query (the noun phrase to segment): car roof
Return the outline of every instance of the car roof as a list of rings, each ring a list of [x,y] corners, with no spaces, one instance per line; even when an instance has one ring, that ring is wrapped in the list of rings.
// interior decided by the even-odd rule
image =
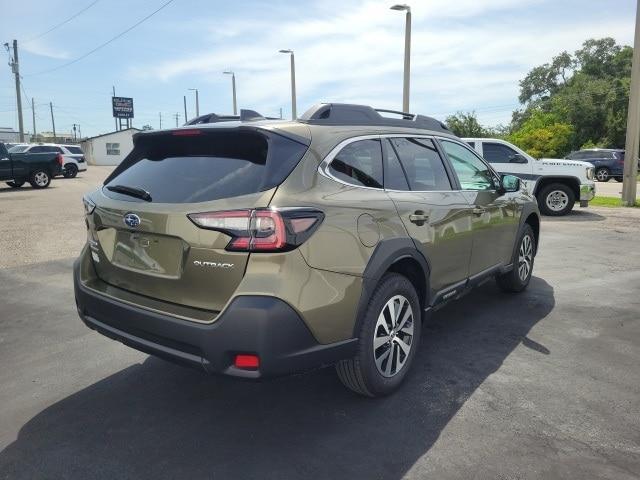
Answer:
[[[289,120],[266,118],[251,110],[241,110],[239,116],[209,114],[203,115],[176,129],[171,129],[140,132],[135,137],[147,136],[170,131],[196,129],[208,129],[258,128],[272,131],[291,137],[298,137],[308,144],[315,134],[346,138],[360,135],[388,133],[392,134],[431,135],[442,135],[452,138],[458,139],[443,123],[431,117],[403,112],[381,109],[375,109],[369,106],[337,103],[321,103],[313,106],[296,120]],[[212,123],[196,123],[196,120],[205,119]],[[395,115],[400,118],[390,118],[380,113]]]

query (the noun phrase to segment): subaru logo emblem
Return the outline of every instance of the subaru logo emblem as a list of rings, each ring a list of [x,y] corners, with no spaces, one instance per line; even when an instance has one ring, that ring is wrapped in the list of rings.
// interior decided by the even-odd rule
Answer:
[[[124,215],[123,220],[125,224],[126,225],[131,228],[135,228],[139,226],[141,222],[141,220],[139,216],[133,213],[128,213]]]

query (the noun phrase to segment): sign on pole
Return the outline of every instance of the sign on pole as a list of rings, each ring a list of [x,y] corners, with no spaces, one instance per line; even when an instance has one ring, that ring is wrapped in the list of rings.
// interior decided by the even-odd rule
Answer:
[[[112,97],[113,118],[123,118],[127,119],[134,118],[133,98],[125,97]]]

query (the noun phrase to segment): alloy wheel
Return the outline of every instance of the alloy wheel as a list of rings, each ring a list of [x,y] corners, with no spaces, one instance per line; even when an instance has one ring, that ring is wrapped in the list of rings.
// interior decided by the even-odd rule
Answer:
[[[48,175],[44,172],[37,172],[34,176],[34,180],[36,184],[40,187],[42,187],[46,186],[49,180],[49,179]]]
[[[605,182],[608,181],[609,177],[609,174],[607,170],[605,169],[601,169],[596,172],[596,176],[597,180],[601,182]]]
[[[518,267],[518,271],[519,277],[522,282],[526,281],[530,273],[532,268],[533,256],[533,243],[531,238],[529,235],[525,235],[522,240],[519,248]]]
[[[374,331],[373,344],[373,353],[376,366],[380,374],[386,377],[393,377],[404,367],[411,351],[414,331],[414,318],[412,308],[407,298],[401,295],[396,295],[387,301],[378,317]]]

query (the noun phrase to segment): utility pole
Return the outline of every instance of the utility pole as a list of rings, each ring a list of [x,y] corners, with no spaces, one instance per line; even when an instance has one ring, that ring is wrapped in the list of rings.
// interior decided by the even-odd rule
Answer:
[[[74,142],[78,141],[77,140],[76,130],[77,132],[77,126],[74,122],[73,126],[74,138]]]
[[[628,112],[625,152],[625,158],[623,178],[622,200],[622,204],[626,206],[634,206],[636,201],[637,185],[637,171],[639,150],[640,132],[640,0],[637,0],[634,44]]]
[[[162,114],[163,113],[159,112],[159,128],[161,131],[162,127]]]
[[[237,109],[236,90],[235,73],[232,71],[224,71],[223,74],[231,75],[232,83],[232,91],[233,111],[233,115],[237,115]]]
[[[118,119],[116,118],[114,118],[115,126],[115,130],[117,131],[119,130],[118,125]],[[115,90],[115,86],[112,86],[112,97],[115,97],[116,95]]]
[[[282,113],[282,107],[280,107],[279,112],[279,118],[281,119],[283,118]]]
[[[54,144],[56,141],[57,135],[56,137],[55,123],[53,111],[52,102],[50,102],[50,108],[52,124],[52,128],[54,137]]]
[[[176,122],[176,129],[179,125],[179,119],[180,115],[181,114],[177,113],[174,115]]]
[[[184,106],[184,112],[185,124],[186,122],[188,117],[187,114],[187,108],[186,99],[186,95],[183,96]]]
[[[12,60],[10,64],[15,77],[16,96],[17,104],[18,116],[19,130],[20,142],[24,142],[24,127],[23,123],[22,102],[21,97],[19,65],[18,50],[17,40],[13,40],[13,56]],[[5,44],[7,47],[9,46]]]
[[[37,134],[36,131],[35,109],[34,104],[34,99],[32,96],[32,103],[31,101],[32,111],[32,123],[33,137],[34,142]]]
[[[409,112],[410,84],[410,60],[411,38],[411,9],[409,5],[403,4],[396,4],[391,7],[392,10],[401,11],[406,11],[405,32],[404,66],[403,83],[403,104],[402,108],[403,112]]]
[[[292,111],[292,120],[297,119],[296,96],[295,68],[294,51],[290,49],[283,49],[278,51],[279,53],[290,54],[291,82],[291,95],[292,101],[291,99],[292,105],[291,107]]]
[[[81,126],[82,125],[78,124],[78,136],[80,140],[81,141],[82,141]]]
[[[194,91],[195,91],[195,95],[196,113],[196,117],[199,117],[199,93],[197,88],[190,88],[187,90]]]

